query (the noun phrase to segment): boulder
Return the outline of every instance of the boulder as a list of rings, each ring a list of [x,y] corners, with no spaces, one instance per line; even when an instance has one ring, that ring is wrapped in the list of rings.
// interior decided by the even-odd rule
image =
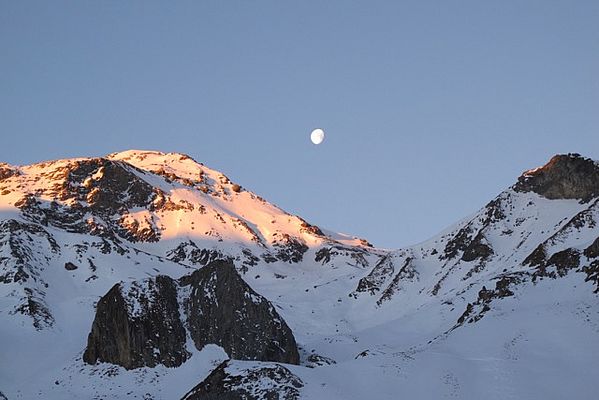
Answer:
[[[72,271],[78,269],[78,267],[74,264],[71,262],[67,262],[64,264],[64,268],[69,271]]]

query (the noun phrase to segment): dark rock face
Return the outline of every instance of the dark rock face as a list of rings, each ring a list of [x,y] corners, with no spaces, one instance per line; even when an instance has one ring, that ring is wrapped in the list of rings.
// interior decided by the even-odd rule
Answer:
[[[188,327],[195,345],[199,349],[210,343],[221,345],[231,358],[247,360],[274,361],[295,364],[299,364],[299,355],[296,343],[291,330],[269,302],[250,288],[241,278],[230,260],[219,260],[212,263],[188,276],[181,279],[180,285],[190,287],[191,294],[185,304],[185,308],[188,320]]]
[[[169,276],[158,276],[139,283],[133,283],[129,288],[117,283],[99,302],[83,359],[87,363],[94,364],[98,361],[117,364],[129,369],[145,366],[152,367],[160,363],[168,367],[180,366],[189,357],[185,347],[186,333],[180,318],[176,284]]]
[[[486,243],[483,235],[479,233],[470,243],[464,250],[461,260],[468,262],[473,260],[480,259],[485,260],[493,254],[492,248]]]
[[[298,217],[302,222],[301,223],[302,232],[307,232],[317,236],[325,236],[321,229],[317,226],[310,224],[306,221]]]
[[[47,265],[51,255],[57,255],[61,253],[60,247],[53,237],[39,225],[10,219],[0,222],[0,284],[12,285],[8,296],[17,299],[13,310],[5,310],[11,314],[22,314],[31,317],[34,327],[39,330],[49,327],[54,324],[54,319],[45,299],[48,284],[42,279],[42,272]]]
[[[582,157],[577,154],[555,155],[545,166],[522,175],[514,186],[514,190],[522,192],[527,192],[532,191],[549,199],[578,199],[586,202],[599,195],[599,166],[593,160]]]
[[[303,382],[286,368],[280,365],[247,366],[247,368],[230,368],[230,362],[224,362],[218,367],[202,382],[185,395],[181,400],[276,400],[280,399],[291,400],[299,399],[300,390],[303,386]]]
[[[578,268],[580,263],[580,254],[578,250],[571,248],[569,248],[562,251],[556,253],[551,256],[547,262],[547,266],[555,266],[557,272],[559,276],[565,276],[570,268],[571,269]]]
[[[339,256],[351,257],[357,266],[363,267],[367,268],[370,265],[365,256],[368,253],[362,249],[353,247],[349,247],[340,245],[332,245],[327,247],[323,247],[317,251],[316,251],[314,260],[323,264],[323,265],[328,263],[335,258]]]
[[[467,262],[479,259],[485,260],[493,254],[493,250],[486,242],[482,229],[475,235],[470,225],[468,225],[458,231],[452,239],[448,241],[445,247],[444,252],[440,257],[440,259],[453,259],[462,251],[462,255],[461,260]],[[489,221],[485,222],[485,228],[494,217],[496,210],[495,205],[494,208],[487,208],[487,212],[492,214],[488,217]]]
[[[440,257],[441,260],[448,259],[452,259],[457,256],[460,251],[464,251],[470,244],[472,240],[472,229],[470,226],[466,226],[458,231],[446,245],[443,253]]]
[[[487,289],[484,287],[479,291],[477,300],[473,303],[468,303],[466,309],[458,319],[456,327],[466,322],[471,323],[480,320],[486,312],[490,310],[490,305],[493,300],[513,296],[514,294],[510,287],[521,283],[526,277],[517,274],[503,276],[495,282],[495,289]]]
[[[595,285],[594,293],[599,293],[599,237],[594,240],[592,244],[585,249],[583,253],[591,262],[589,264],[582,267],[582,270],[587,276],[584,281],[589,281],[594,283]]]
[[[314,353],[309,355],[306,359],[306,361],[305,366],[309,368],[314,368],[322,366],[333,365],[338,363],[334,359],[327,357]]]
[[[86,363],[107,362],[119,365],[129,369],[160,364],[170,367],[180,366],[189,356],[186,345],[186,326],[197,349],[201,349],[208,344],[218,344],[233,358],[245,360],[270,361],[299,364],[299,357],[296,342],[290,329],[267,300],[252,290],[241,278],[230,260],[217,260],[191,274],[181,278],[178,282],[167,276],[160,276],[126,285],[117,283],[99,302],[83,359]],[[185,325],[179,311],[180,306],[184,307],[187,320]],[[178,303],[180,295],[183,304]]]
[[[287,234],[283,234],[281,238],[275,241],[273,245],[276,249],[275,257],[279,260],[291,263],[297,263],[302,261],[304,253],[308,250],[308,246],[307,246],[302,242],[295,238],[294,238]]]
[[[546,261],[546,251],[544,245],[540,244],[533,252],[526,257],[522,263],[524,265],[536,266],[537,267],[544,265]]]
[[[2,163],[0,163],[0,181],[2,181],[8,179],[13,176],[18,175],[18,171],[17,170],[12,168],[6,164]]]
[[[580,266],[580,254],[579,250],[573,248],[569,248],[555,253],[548,258],[544,247],[542,243],[524,260],[523,265],[530,265],[536,268],[532,275],[533,282],[538,278],[548,277],[555,278],[558,276],[562,277],[566,275],[569,270],[577,268]]]
[[[368,292],[370,295],[374,295],[382,289],[381,287],[385,282],[388,276],[389,276],[395,272],[395,267],[391,255],[386,255],[380,259],[380,260],[366,277],[360,279],[360,280],[353,296],[355,298],[358,293]]]
[[[78,267],[74,264],[71,262],[66,262],[64,266],[65,269],[69,271],[72,271],[78,269]]]
[[[167,258],[176,262],[189,262],[196,265],[204,266],[213,261],[226,258],[224,254],[218,250],[212,249],[199,248],[191,239],[190,241],[181,243],[175,248],[171,250],[167,253]]]
[[[100,158],[88,160],[80,161],[68,170],[67,191],[79,196],[85,196],[92,210],[108,214],[121,213],[129,208],[138,207],[147,207],[153,199],[153,187],[133,173],[134,167],[125,163]],[[97,179],[86,180],[95,172],[99,172]],[[71,185],[79,189],[74,190]],[[76,186],[80,183],[84,186]],[[142,171],[137,171],[142,175]]]
[[[49,225],[75,233],[87,233],[104,238],[118,248],[119,237],[133,242],[140,241],[157,241],[161,234],[152,221],[148,220],[142,225],[135,221],[129,221],[126,216],[130,209],[138,207],[151,208],[160,190],[154,188],[140,177],[144,172],[124,162],[108,160],[103,158],[70,161],[65,165],[60,165],[45,174],[55,180],[52,185],[32,193],[26,193],[23,198],[15,203],[25,218],[45,226]],[[50,201],[42,199],[42,195],[46,198],[53,198],[60,201]],[[67,206],[62,202],[72,202]],[[86,218],[90,213],[94,218]]]
[[[584,255],[589,258],[595,258],[599,257],[599,236],[591,245],[584,250]]]
[[[399,272],[395,276],[392,281],[389,285],[383,292],[376,304],[380,306],[383,302],[391,299],[395,293],[399,291],[400,284],[407,280],[412,280],[418,277],[418,273],[413,264],[413,257],[407,257],[404,262]]]
[[[594,283],[595,285],[594,293],[599,293],[599,260],[595,260],[588,265],[582,268],[583,272],[588,276],[585,279],[585,281]]]

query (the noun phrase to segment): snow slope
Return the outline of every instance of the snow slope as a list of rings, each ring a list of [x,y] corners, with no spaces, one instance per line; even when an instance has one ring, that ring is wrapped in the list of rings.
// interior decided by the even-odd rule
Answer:
[[[284,211],[185,155],[131,150],[102,158],[62,160],[20,167],[0,165],[0,390],[8,399],[53,398],[180,398],[203,379],[228,356],[217,346],[207,346],[178,368],[157,367],[128,370],[110,364],[86,365],[81,358],[94,315],[94,303],[118,281],[129,282],[162,273],[177,278],[217,258],[232,257],[245,282],[271,301],[291,328],[300,347],[301,366],[285,366],[302,381],[301,399],[393,399],[410,396],[421,398],[596,398],[595,379],[599,377],[599,299],[597,295],[599,244],[597,185],[586,177],[599,176],[594,162],[570,154],[526,174],[481,210],[425,242],[390,252],[370,247],[367,241],[329,232]],[[230,369],[242,375],[246,364],[232,360]]]

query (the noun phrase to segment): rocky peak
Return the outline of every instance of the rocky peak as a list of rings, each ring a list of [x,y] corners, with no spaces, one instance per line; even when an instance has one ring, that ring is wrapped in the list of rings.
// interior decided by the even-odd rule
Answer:
[[[201,349],[207,344],[214,343],[220,345],[232,358],[244,360],[276,361],[294,364],[299,364],[299,355],[294,337],[290,329],[268,300],[251,289],[238,274],[232,261],[228,260],[217,260],[181,280],[181,284],[191,287],[191,293],[185,305],[190,333],[197,348]]]
[[[180,366],[189,356],[186,346],[187,328],[196,348],[200,350],[208,344],[218,344],[233,358],[243,360],[272,361],[299,364],[299,354],[295,340],[290,329],[268,300],[252,290],[241,278],[231,260],[217,260],[175,282],[171,277],[161,275],[141,281],[117,284],[99,301],[83,359],[86,363],[94,364],[98,361],[120,365],[128,369],[162,364],[168,367]],[[185,316],[180,314],[179,309],[185,310]]]
[[[186,334],[179,313],[179,306],[177,302],[177,286],[175,281],[167,276],[158,276],[141,282],[134,282],[128,285],[121,283],[115,285],[99,302],[83,359],[87,363],[94,364],[98,361],[117,364],[129,369],[145,366],[155,367],[159,363],[169,367],[179,366],[187,359],[188,353],[185,348]]]
[[[583,157],[575,153],[570,153],[555,156],[544,166],[525,172],[514,186],[514,190],[521,192],[534,192],[543,196],[549,199],[577,199],[587,202],[599,195],[599,165],[594,161],[588,158]]]

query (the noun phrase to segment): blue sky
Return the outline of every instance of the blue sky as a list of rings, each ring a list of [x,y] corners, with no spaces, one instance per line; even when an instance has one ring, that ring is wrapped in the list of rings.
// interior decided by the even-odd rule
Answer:
[[[132,148],[185,152],[289,211],[324,227],[365,237],[377,245],[395,248],[424,240],[450,224],[477,210],[508,185],[524,170],[545,163],[554,153],[577,152],[599,160],[599,2],[595,1],[412,1],[289,1],[63,2],[1,1],[0,6],[0,161],[18,164],[74,156],[99,155]],[[309,132],[317,126],[327,131],[327,141],[316,147],[309,142]]]

